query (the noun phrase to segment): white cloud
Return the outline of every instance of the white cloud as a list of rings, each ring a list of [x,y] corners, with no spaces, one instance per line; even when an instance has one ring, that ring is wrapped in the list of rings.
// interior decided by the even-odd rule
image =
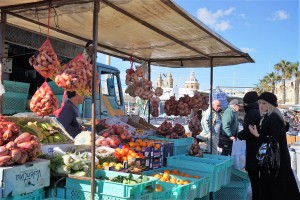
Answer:
[[[257,51],[253,48],[243,47],[245,48],[241,48],[242,52],[248,53],[252,52],[256,52]]]
[[[231,7],[225,10],[220,9],[215,12],[213,12],[209,10],[206,8],[199,8],[197,11],[197,18],[205,24],[211,27],[216,30],[220,31],[224,31],[229,29],[232,28],[232,25],[231,25],[229,20],[225,20],[224,18],[231,15],[235,9],[234,7]]]
[[[287,12],[283,10],[279,10],[275,12],[272,14],[271,20],[274,21],[286,20],[289,19],[289,16]]]

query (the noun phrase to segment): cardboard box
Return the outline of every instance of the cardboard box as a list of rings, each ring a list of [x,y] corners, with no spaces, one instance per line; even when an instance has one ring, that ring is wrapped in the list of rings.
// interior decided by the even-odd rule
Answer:
[[[296,136],[288,135],[286,135],[287,143],[289,145],[295,142],[296,142]]]
[[[35,160],[37,161],[29,162],[23,165],[19,165],[8,167],[0,167],[0,188],[3,188],[0,198],[5,198],[11,195],[13,196],[22,194],[27,193],[33,192],[34,190],[46,187],[50,185],[50,167],[49,169],[50,160],[40,159]]]
[[[161,156],[157,157],[152,157],[150,160],[150,169],[154,169],[161,168],[163,165],[163,157]]]
[[[63,133],[65,137],[66,135],[67,143],[72,143],[74,142],[73,137],[69,135],[69,134],[64,128],[62,124],[54,117],[46,117],[48,116],[42,117],[23,117],[9,116],[5,116],[9,121],[14,122],[17,124],[19,124],[23,125],[28,123],[29,122],[36,122],[34,121],[41,122],[45,122],[52,123],[56,125],[60,128],[62,133]]]

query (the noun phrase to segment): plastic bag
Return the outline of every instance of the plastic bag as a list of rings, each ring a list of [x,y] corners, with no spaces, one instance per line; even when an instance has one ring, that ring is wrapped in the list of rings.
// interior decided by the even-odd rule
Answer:
[[[241,140],[237,139],[237,140],[233,142],[232,151],[231,157],[232,155],[235,159],[234,160],[234,164],[235,168],[240,169],[244,168],[245,166],[246,148],[246,142],[245,140]]]
[[[67,92],[65,89],[64,92],[61,105],[59,109],[57,109],[54,113],[55,117],[58,118],[65,104],[65,103],[67,96]]]
[[[48,37],[46,40],[39,49],[37,53],[30,58],[29,61],[30,65],[34,67],[34,69],[40,73],[44,78],[48,78],[50,77],[57,72],[60,66],[60,63],[56,54],[53,49],[49,39]]]
[[[71,91],[75,91],[80,95],[84,95],[91,96],[92,84],[92,66],[86,59],[82,54],[78,54],[75,58],[73,58],[70,62],[63,66],[63,69],[59,72],[58,73],[55,78],[55,83],[60,87],[66,90]],[[99,86],[100,80],[97,72],[96,79],[96,86]],[[96,87],[96,91],[98,91],[97,89]]]
[[[30,102],[30,109],[39,116],[45,116],[53,114],[57,109],[58,107],[58,101],[56,97],[50,87],[47,82],[44,82],[42,86],[36,91],[32,98]]]
[[[5,92],[4,86],[0,83],[0,96],[2,96]]]

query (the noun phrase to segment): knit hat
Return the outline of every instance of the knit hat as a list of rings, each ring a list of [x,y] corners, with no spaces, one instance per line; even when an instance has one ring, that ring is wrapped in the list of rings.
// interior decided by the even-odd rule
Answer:
[[[276,107],[278,106],[277,102],[277,98],[276,95],[272,94],[274,93],[267,92],[263,92],[258,98],[258,100],[261,99],[266,101]]]
[[[247,92],[243,98],[243,102],[246,103],[253,103],[257,101],[258,95],[256,91],[249,91],[251,92]]]

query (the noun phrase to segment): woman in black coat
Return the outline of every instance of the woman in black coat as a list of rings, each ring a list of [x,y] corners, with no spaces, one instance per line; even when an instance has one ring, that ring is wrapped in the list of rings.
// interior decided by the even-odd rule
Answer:
[[[259,140],[253,135],[251,133],[249,129],[249,125],[255,125],[258,127],[260,122],[261,116],[260,117],[259,107],[257,101],[258,95],[256,91],[251,91],[247,93],[246,93],[243,99],[244,105],[245,114],[243,126],[243,130],[238,133],[238,138],[241,140],[245,140],[246,142],[246,162],[245,169],[247,170],[250,180],[252,192],[252,200],[258,200],[259,194],[259,168],[257,158],[256,160],[256,155],[260,146]]]
[[[258,98],[259,107],[262,118],[260,125],[260,130],[257,129],[256,125],[249,125],[249,129],[252,134],[259,139],[260,142],[265,142],[267,137],[268,136],[272,136],[279,143],[280,151],[280,168],[276,177],[265,168],[260,167],[260,199],[265,200],[281,200],[285,199],[290,200],[299,200],[300,196],[296,181],[293,172],[291,168],[291,162],[287,144],[286,135],[285,125],[283,117],[277,107],[277,97],[273,93],[267,92],[263,92]]]

